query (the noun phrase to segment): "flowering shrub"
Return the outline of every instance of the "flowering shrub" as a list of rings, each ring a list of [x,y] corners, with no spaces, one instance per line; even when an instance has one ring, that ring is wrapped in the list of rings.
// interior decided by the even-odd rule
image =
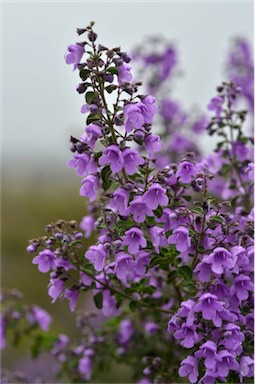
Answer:
[[[152,53],[137,49],[134,55],[134,63],[142,62],[148,72],[146,81],[148,94],[141,94],[141,82],[134,82],[130,64],[132,57],[118,47],[110,49],[98,43],[92,22],[87,28],[77,30],[78,34],[87,36],[86,40],[69,46],[64,60],[79,72],[81,82],[76,89],[85,99],[80,112],[86,115],[86,127],[79,138],[70,137],[73,158],[67,163],[81,179],[80,195],[88,199],[87,212],[81,222],[60,220],[47,226],[45,236],[31,240],[27,249],[41,273],[49,273],[48,293],[52,300],[64,299],[69,302],[70,311],[75,311],[78,298],[86,292],[92,293],[101,327],[94,327],[94,316],[80,312],[76,321],[83,337],[75,342],[61,334],[51,340],[51,354],[58,363],[58,372],[73,382],[89,382],[97,379],[97,373],[108,368],[112,362],[123,362],[132,367],[134,383],[155,383],[186,382],[194,383],[249,382],[253,375],[253,209],[253,140],[244,128],[247,113],[252,111],[240,109],[239,100],[247,100],[250,109],[253,95],[252,62],[248,46],[240,40],[229,56],[229,81],[222,83],[207,107],[211,115],[200,114],[189,119],[178,103],[166,95],[166,88],[178,62],[177,54],[174,47],[167,44],[161,52]],[[202,131],[219,138],[215,152],[205,155],[196,143],[196,138]],[[33,321],[46,331],[50,318],[37,307],[33,311]],[[83,239],[93,234],[97,237],[96,243],[85,250]],[[163,142],[152,127],[155,121],[161,124]],[[3,316],[4,332],[8,316],[4,310]],[[238,70],[239,65],[243,68],[241,76]]]

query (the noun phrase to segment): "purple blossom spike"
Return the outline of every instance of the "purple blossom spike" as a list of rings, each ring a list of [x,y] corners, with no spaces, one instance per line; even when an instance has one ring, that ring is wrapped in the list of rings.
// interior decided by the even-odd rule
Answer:
[[[48,291],[48,295],[53,299],[52,302],[53,304],[56,300],[60,295],[63,291],[65,286],[64,281],[61,279],[57,279],[51,278],[50,281],[50,283]]]
[[[138,155],[137,151],[134,150],[130,148],[125,148],[122,154],[124,161],[124,166],[127,174],[129,175],[133,175],[137,170],[137,166],[142,165],[143,165],[145,161],[144,160],[141,156]]]
[[[82,45],[76,44],[74,45],[69,45],[68,47],[68,51],[65,55],[65,60],[67,64],[74,64],[73,70],[76,70],[80,62],[84,52],[84,48]]]
[[[184,377],[188,376],[190,383],[197,383],[198,375],[198,360],[193,356],[189,356],[181,362],[181,367],[180,367],[178,372],[180,376],[180,377]]]
[[[32,261],[33,264],[38,264],[38,270],[41,272],[45,273],[49,271],[51,269],[55,269],[56,265],[55,263],[56,257],[52,250],[48,249],[45,249],[39,253]]]
[[[189,235],[189,231],[186,227],[182,226],[180,226],[174,230],[172,235],[168,238],[168,243],[171,244],[176,244],[176,249],[180,252],[185,252],[191,245],[191,241]]]
[[[99,187],[99,180],[98,176],[93,175],[89,175],[82,180],[82,185],[80,189],[80,194],[81,196],[85,196],[89,198],[90,202],[92,202],[96,199]]]
[[[147,242],[143,235],[143,233],[140,229],[136,227],[132,227],[132,228],[125,232],[125,236],[123,238],[123,245],[128,246],[128,249],[129,253],[134,254],[135,254],[139,251],[139,247],[145,248],[147,244]]]
[[[105,261],[107,254],[106,250],[103,245],[104,244],[97,244],[99,245],[89,247],[88,251],[85,253],[85,257],[90,261],[92,262],[96,271],[102,271],[105,265]]]
[[[217,112],[216,113],[216,116],[219,118],[221,114],[222,110],[222,106],[224,102],[224,98],[220,96],[218,96],[213,98],[212,98],[208,106],[208,110]]]
[[[111,167],[112,172],[117,172],[121,171],[124,165],[124,160],[121,152],[117,144],[113,144],[103,150],[103,156],[101,156],[99,160],[99,164],[103,166],[106,165],[110,164],[110,169]]]
[[[150,209],[155,210],[159,205],[163,206],[167,206],[169,201],[168,197],[166,195],[166,191],[160,184],[156,183],[149,187],[149,189],[145,192],[144,197],[145,202],[146,200],[147,205]]]

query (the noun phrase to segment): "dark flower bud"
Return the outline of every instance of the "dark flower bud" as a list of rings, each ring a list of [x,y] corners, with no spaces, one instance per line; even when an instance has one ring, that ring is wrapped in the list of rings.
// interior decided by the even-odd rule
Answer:
[[[78,35],[80,35],[86,32],[87,29],[85,28],[77,28],[76,30]]]
[[[80,83],[76,89],[79,94],[85,93],[86,90],[88,85],[86,84],[88,83],[81,83],[81,85]]]
[[[122,57],[125,62],[128,63],[131,61],[131,56],[126,53],[124,53],[124,55]]]
[[[114,51],[112,50],[108,50],[106,53],[106,55],[110,58],[112,58],[114,55]]]
[[[113,82],[114,78],[114,76],[113,75],[109,73],[110,74],[103,74],[102,77],[107,81],[111,83]]]
[[[100,44],[98,46],[98,52],[104,51],[109,49],[108,48]]]
[[[103,127],[102,131],[104,135],[106,135],[110,133],[110,128],[106,126],[107,127]]]
[[[114,58],[113,61],[117,66],[121,66],[123,63],[123,59],[121,58]]]
[[[98,36],[95,32],[91,31],[88,33],[88,39],[92,42],[96,41],[96,40]]]
[[[120,117],[120,115],[116,114],[114,117],[114,123],[118,126],[119,126],[123,125],[123,121]]]

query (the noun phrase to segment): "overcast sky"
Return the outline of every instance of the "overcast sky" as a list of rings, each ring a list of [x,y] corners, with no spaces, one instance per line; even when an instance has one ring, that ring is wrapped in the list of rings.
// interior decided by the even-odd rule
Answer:
[[[86,27],[91,20],[95,20],[100,42],[108,47],[121,45],[123,50],[130,51],[132,47],[141,41],[145,35],[159,33],[177,42],[181,67],[185,72],[185,76],[179,82],[174,96],[181,100],[187,108],[196,104],[205,109],[209,99],[213,96],[217,84],[224,80],[223,67],[227,48],[232,37],[241,35],[253,40],[253,3],[244,1],[236,2],[129,2],[34,2],[4,2],[3,7],[3,154],[6,166],[29,162],[31,168],[38,162],[53,160],[65,167],[66,160],[70,157],[68,139],[71,134],[81,134],[84,126],[84,116],[80,114],[83,97],[78,95],[74,88],[79,81],[78,72],[72,72],[72,68],[66,65],[63,58],[67,45],[77,42],[76,27]]]

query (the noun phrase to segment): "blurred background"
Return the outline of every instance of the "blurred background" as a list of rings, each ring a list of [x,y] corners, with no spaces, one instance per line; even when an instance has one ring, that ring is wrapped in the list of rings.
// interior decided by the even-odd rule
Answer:
[[[215,88],[224,78],[223,65],[231,38],[241,36],[253,41],[253,2],[101,2],[3,2],[2,30],[3,34],[3,65],[2,194],[2,241],[1,264],[1,286],[18,289],[23,292],[28,303],[36,303],[50,312],[54,318],[53,330],[75,336],[74,315],[68,311],[68,303],[52,305],[47,293],[48,276],[38,272],[37,267],[31,264],[32,257],[26,253],[27,240],[44,234],[45,225],[60,218],[80,220],[86,214],[85,199],[79,196],[80,181],[73,170],[67,169],[66,164],[71,157],[68,140],[70,135],[79,136],[83,131],[85,120],[79,111],[84,99],[74,90],[79,81],[78,73],[72,71],[72,67],[65,64],[64,55],[67,45],[77,42],[76,27],[86,27],[92,19],[96,22],[95,29],[99,36],[100,43],[109,47],[121,45],[123,50],[130,52],[148,34],[159,34],[176,43],[179,52],[180,66],[184,75],[179,81],[174,93],[187,109],[198,104],[203,111],[215,92]],[[26,362],[27,356],[22,348],[14,352],[10,347],[3,357],[5,366],[14,367],[18,356]],[[202,144],[209,149],[212,145],[208,140]]]

